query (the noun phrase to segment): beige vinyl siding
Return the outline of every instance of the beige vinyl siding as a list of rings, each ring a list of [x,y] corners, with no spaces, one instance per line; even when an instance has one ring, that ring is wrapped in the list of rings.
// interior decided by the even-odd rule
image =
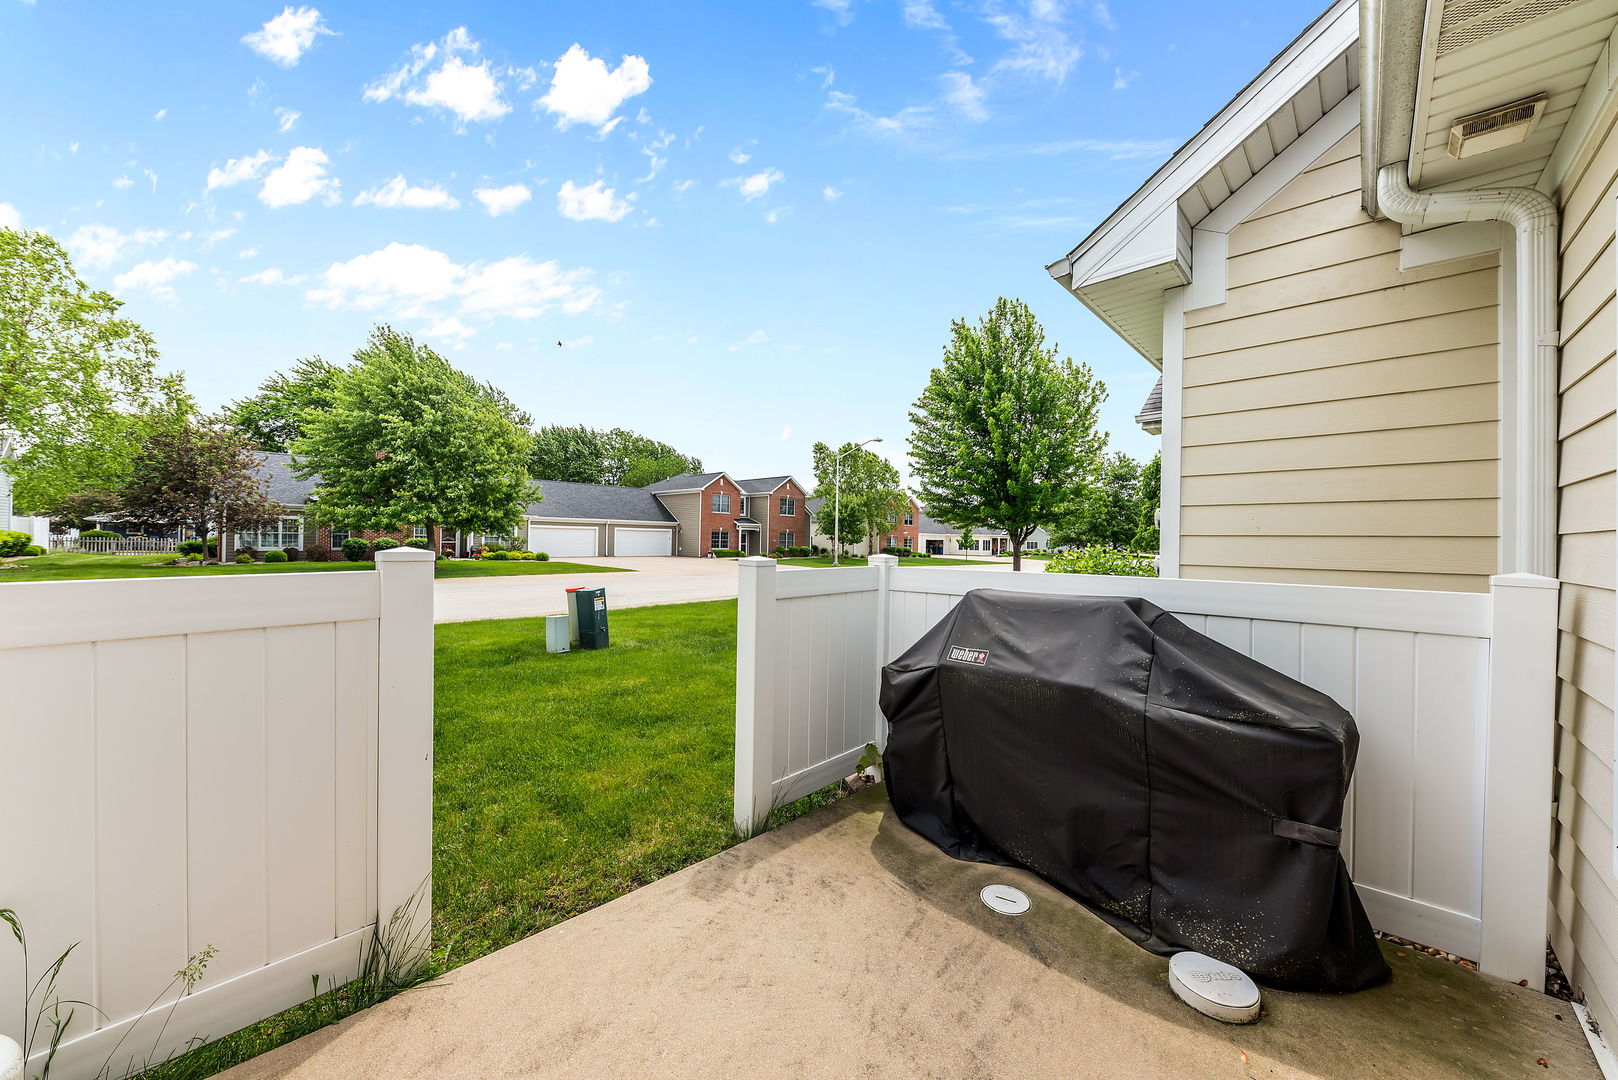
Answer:
[[[1552,940],[1558,955],[1601,1023],[1610,1031],[1618,1021],[1618,885],[1613,876],[1614,499],[1615,179],[1618,175],[1618,143],[1610,115],[1599,124],[1584,164],[1574,169],[1557,193],[1562,212],[1560,410],[1559,513],[1561,593],[1559,667],[1558,813],[1552,903]]]
[[[1185,577],[1480,591],[1497,568],[1499,473],[1498,254],[1489,253],[1401,272],[1399,225],[1372,221],[1360,209],[1357,130],[1338,143],[1228,234],[1226,297],[1221,305],[1187,312],[1182,380],[1180,573]]]
[[[656,496],[679,522],[675,550],[677,555],[687,557],[698,557],[701,553],[700,546],[702,542],[701,529],[702,522],[700,492]]]

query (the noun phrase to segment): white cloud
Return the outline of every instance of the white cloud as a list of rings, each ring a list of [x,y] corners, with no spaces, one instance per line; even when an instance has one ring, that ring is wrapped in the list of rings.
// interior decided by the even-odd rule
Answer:
[[[788,441],[792,437],[793,431],[793,426],[789,424],[782,427],[779,437],[780,441]]]
[[[828,65],[814,67],[810,69],[811,73],[822,75],[821,89],[829,88],[834,82],[835,78],[835,70]]]
[[[973,121],[984,121],[989,114],[984,102],[986,91],[982,84],[974,81],[968,73],[959,71],[949,71],[941,77],[944,100],[962,116]]]
[[[750,201],[766,195],[772,186],[784,180],[784,174],[778,169],[771,167],[749,176],[732,178],[721,182],[726,186],[735,186],[743,198]]]
[[[1069,37],[1063,26],[1063,7],[1057,0],[1031,0],[1026,15],[992,8],[985,20],[1014,48],[996,63],[995,70],[1007,70],[1060,83],[1083,56],[1083,49]]]
[[[852,8],[853,0],[812,0],[812,6],[824,9],[831,13],[839,24],[846,25],[852,20]]]
[[[684,179],[673,183],[672,188],[675,193],[682,194],[696,185],[699,181],[692,179]]]
[[[490,216],[497,217],[514,211],[532,198],[532,192],[527,184],[521,182],[497,188],[488,187],[475,189],[473,194],[483,205]]]
[[[138,263],[127,271],[114,277],[114,286],[120,290],[144,289],[159,297],[170,298],[174,296],[172,282],[196,270],[196,264],[166,256],[163,260]]]
[[[843,196],[844,192],[835,186],[828,185],[822,188],[822,196],[825,201],[835,201],[839,199]]]
[[[470,63],[462,56],[475,56],[481,47],[463,26],[450,31],[440,43],[413,44],[410,58],[386,75],[366,87],[363,94],[366,101],[381,102],[396,97],[416,106],[446,110],[455,116],[456,130],[463,130],[467,122],[490,122],[502,118],[512,107],[504,100],[498,75],[488,60]]]
[[[563,216],[575,221],[602,220],[613,222],[619,221],[631,212],[632,207],[628,199],[617,199],[615,189],[604,187],[603,181],[597,180],[586,186],[577,186],[570,180],[563,183],[558,193],[558,210]]]
[[[112,181],[112,186],[120,190],[125,190],[133,186],[134,181],[126,175],[122,175]]]
[[[159,243],[168,237],[166,231],[155,229],[137,229],[130,233],[124,233],[112,226],[100,225],[80,226],[68,239],[67,244],[79,264],[95,269],[104,269],[124,257],[125,249]]]
[[[165,118],[168,111],[166,107],[161,108],[155,113],[153,118],[154,122],[160,122]]]
[[[228,159],[225,166],[210,169],[205,187],[205,192],[258,178],[266,167],[277,158],[267,150],[262,149],[253,154],[236,159]]]
[[[770,208],[763,216],[766,222],[773,225],[791,212],[791,207]]]
[[[260,253],[258,247],[249,247],[238,252],[238,258],[243,259],[249,259],[257,257]]]
[[[80,144],[78,141],[73,141],[68,144],[68,149],[71,154],[77,154]]]
[[[769,339],[765,331],[760,329],[754,331],[743,340],[729,346],[728,351],[735,352],[747,347],[766,344]]]
[[[143,174],[151,183],[152,192],[155,194],[158,186],[158,174],[153,170],[148,168],[143,170]]]
[[[602,129],[607,127],[617,109],[628,99],[646,91],[652,83],[647,62],[639,55],[624,55],[616,69],[609,69],[604,60],[591,57],[587,51],[575,42],[556,63],[549,90],[537,103],[557,117],[557,129],[564,130],[576,123],[585,123]]]
[[[1108,30],[1116,29],[1116,25],[1108,5],[1102,0],[1097,0],[1091,6],[1091,13],[1096,22]]]
[[[21,231],[23,227],[21,214],[14,205],[0,201],[0,228],[9,229],[16,231]]]
[[[738,165],[746,164],[751,158],[751,154],[746,152],[740,148],[731,150],[728,157],[731,162]]]
[[[354,200],[354,205],[373,205],[380,208],[442,209],[457,209],[461,203],[446,190],[437,186],[410,186],[400,173],[381,186],[361,192]]]
[[[306,280],[306,275],[287,275],[278,268],[270,267],[255,273],[241,277],[239,282],[266,285],[296,285]]]
[[[318,36],[332,34],[319,11],[312,7],[294,7],[288,6],[278,15],[264,23],[260,30],[245,35],[241,41],[262,56],[283,67],[295,66],[305,51],[311,47]]]
[[[305,292],[307,300],[333,308],[386,309],[401,317],[433,319],[432,329],[458,334],[454,327],[467,325],[462,318],[478,322],[501,316],[527,320],[557,308],[565,314],[582,314],[598,307],[603,292],[590,282],[592,271],[586,268],[564,270],[553,260],[537,262],[522,254],[489,263],[458,264],[445,254],[421,245],[394,242],[381,249],[328,267],[320,276],[320,285]]]
[[[657,138],[649,140],[642,148],[641,152],[649,159],[648,174],[635,180],[637,184],[649,182],[657,176],[668,161],[664,152],[676,139],[672,133],[660,130]]]
[[[476,329],[465,324],[457,317],[451,316],[436,321],[423,329],[422,334],[427,337],[446,339],[463,339],[472,337],[477,333]]]
[[[905,135],[930,125],[934,119],[933,110],[926,106],[908,106],[889,116],[875,114],[858,106],[855,96],[845,92],[832,90],[828,94],[825,107],[848,117],[855,128],[876,136],[896,136]]]
[[[1126,73],[1121,67],[1116,67],[1113,89],[1119,91],[1127,89],[1140,75],[1139,70],[1132,70]]]
[[[318,196],[329,205],[338,200],[339,181],[327,175],[328,157],[321,149],[310,147],[296,147],[288,156],[285,162],[266,176],[258,196],[265,205],[275,208],[304,203]]]
[[[948,30],[949,24],[934,6],[931,0],[903,0],[901,7],[903,20],[906,25],[917,28]]]
[[[283,133],[290,132],[301,117],[301,112],[288,108],[278,107],[273,111],[278,119],[278,132]]]

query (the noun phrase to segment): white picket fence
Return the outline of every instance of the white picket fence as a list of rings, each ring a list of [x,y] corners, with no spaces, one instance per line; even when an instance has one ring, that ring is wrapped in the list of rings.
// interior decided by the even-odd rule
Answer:
[[[179,542],[172,538],[165,539],[142,537],[90,537],[72,536],[68,537],[53,537],[50,542],[50,550],[62,552],[105,554],[113,553],[174,553]]]
[[[1486,594],[1121,577],[1012,573],[982,569],[898,568],[894,557],[876,556],[868,567],[779,571],[769,558],[741,560],[735,817],[739,828],[753,828],[770,810],[850,773],[869,742],[884,743],[887,725],[876,704],[880,669],[946,615],[963,594],[978,587],[1068,595],[1141,596],[1198,630],[1332,696],[1356,717],[1361,739],[1357,770],[1345,815],[1343,851],[1368,912],[1378,928],[1479,960],[1483,970],[1539,987],[1543,981],[1549,879],[1558,586],[1554,580],[1526,575],[1497,576]]]
[[[378,572],[8,584],[0,589],[0,907],[14,907],[27,928],[34,975],[67,947],[77,945],[62,971],[60,997],[82,1000],[51,1074],[71,1080],[93,1076],[119,1042],[114,1076],[130,1061],[160,1060],[194,1036],[218,1037],[309,998],[312,980],[346,982],[356,974],[362,947],[377,924],[415,899],[416,928],[425,932],[431,852],[432,555],[401,547],[378,556]],[[22,1036],[21,955],[0,929],[0,1035]],[[162,1006],[136,1022],[190,958],[210,945],[218,950],[199,985],[172,1010]]]

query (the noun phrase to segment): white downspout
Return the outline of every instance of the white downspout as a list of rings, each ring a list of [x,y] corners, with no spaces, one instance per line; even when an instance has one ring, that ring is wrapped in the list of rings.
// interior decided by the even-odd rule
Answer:
[[[1515,269],[1516,341],[1500,345],[1515,348],[1514,445],[1501,447],[1504,460],[1502,500],[1511,500],[1512,511],[1503,540],[1501,573],[1529,573],[1556,577],[1558,356],[1560,339],[1558,324],[1558,211],[1552,198],[1537,190],[1523,187],[1418,194],[1408,185],[1408,162],[1385,165],[1377,174],[1378,211],[1398,223],[1420,226],[1468,222],[1498,221],[1513,227],[1516,237]]]

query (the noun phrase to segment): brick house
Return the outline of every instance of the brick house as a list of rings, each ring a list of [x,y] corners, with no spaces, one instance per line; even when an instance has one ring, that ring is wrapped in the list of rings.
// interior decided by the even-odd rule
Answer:
[[[913,550],[921,550],[920,527],[923,516],[918,504],[912,498],[902,512],[894,514],[891,518],[888,530],[878,538],[877,550],[885,547],[898,547]],[[867,555],[865,537],[854,538],[846,536],[842,538],[844,550],[852,554]],[[816,523],[812,543],[828,548],[833,546],[833,537],[821,531]],[[810,512],[817,517],[824,500],[818,498],[810,500]]]

